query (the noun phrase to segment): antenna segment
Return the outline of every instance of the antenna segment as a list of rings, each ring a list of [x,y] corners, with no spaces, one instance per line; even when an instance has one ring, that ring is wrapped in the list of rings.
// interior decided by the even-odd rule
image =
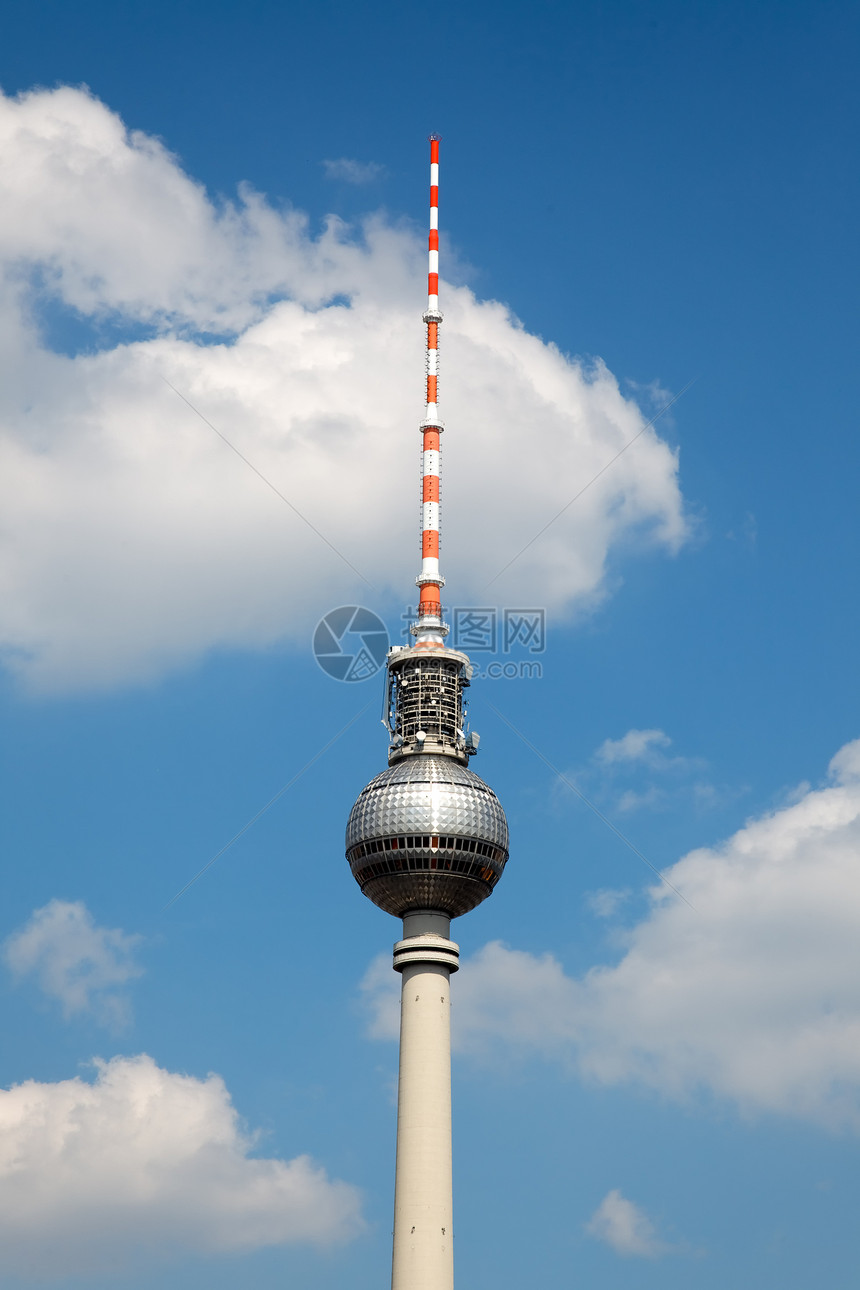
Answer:
[[[426,326],[426,413],[421,428],[423,438],[422,455],[422,499],[421,572],[416,581],[420,591],[417,621],[411,629],[416,638],[416,647],[433,649],[442,645],[448,630],[443,622],[440,592],[444,583],[439,564],[440,472],[440,436],[444,427],[438,413],[438,378],[439,328],[444,317],[439,309],[439,238],[438,227],[439,137],[430,136],[431,155],[430,174],[430,215],[428,269],[428,304],[423,319]]]

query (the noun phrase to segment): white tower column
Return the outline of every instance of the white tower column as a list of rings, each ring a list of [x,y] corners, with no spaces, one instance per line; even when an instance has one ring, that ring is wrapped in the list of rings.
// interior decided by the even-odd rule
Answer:
[[[403,917],[404,939],[394,946],[394,967],[402,977],[392,1290],[453,1290],[451,1066],[450,1053],[450,974],[458,969],[459,947],[449,939],[450,917],[436,911],[416,911]]]

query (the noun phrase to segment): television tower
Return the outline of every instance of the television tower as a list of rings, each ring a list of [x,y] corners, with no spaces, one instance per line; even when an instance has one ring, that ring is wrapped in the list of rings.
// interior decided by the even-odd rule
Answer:
[[[378,906],[403,920],[403,938],[394,945],[393,967],[402,977],[392,1290],[453,1290],[450,1016],[450,975],[458,969],[459,946],[450,939],[450,920],[468,912],[491,894],[508,860],[508,831],[504,812],[494,793],[467,765],[480,740],[468,728],[464,695],[472,669],[467,654],[444,645],[448,630],[443,619],[439,557],[440,438],[444,428],[438,413],[438,336],[442,320],[438,296],[438,137],[431,136],[429,265],[426,325],[426,413],[422,424],[422,514],[420,592],[412,644],[392,647],[387,660],[388,767],[363,789],[351,811],[346,829],[346,857],[363,893]]]

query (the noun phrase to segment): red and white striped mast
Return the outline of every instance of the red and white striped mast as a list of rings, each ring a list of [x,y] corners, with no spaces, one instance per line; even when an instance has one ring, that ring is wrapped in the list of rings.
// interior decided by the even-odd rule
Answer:
[[[422,458],[422,505],[421,572],[417,580],[420,591],[417,621],[411,629],[416,638],[416,648],[437,648],[442,645],[448,629],[442,622],[441,589],[444,583],[439,564],[440,526],[440,437],[444,427],[438,413],[438,338],[443,316],[439,309],[439,242],[438,219],[439,163],[439,136],[430,135],[430,214],[428,268],[428,304],[423,319],[426,326],[426,412],[421,427],[423,439]]]

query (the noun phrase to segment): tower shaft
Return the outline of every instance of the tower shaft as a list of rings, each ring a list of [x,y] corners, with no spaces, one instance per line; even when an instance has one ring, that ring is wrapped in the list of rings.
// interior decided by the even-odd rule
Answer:
[[[450,921],[444,914],[418,910],[404,916],[404,939],[395,946],[394,966],[402,975],[392,1290],[453,1290],[451,1069],[450,1050],[450,974],[457,968],[458,947],[449,939]]]

